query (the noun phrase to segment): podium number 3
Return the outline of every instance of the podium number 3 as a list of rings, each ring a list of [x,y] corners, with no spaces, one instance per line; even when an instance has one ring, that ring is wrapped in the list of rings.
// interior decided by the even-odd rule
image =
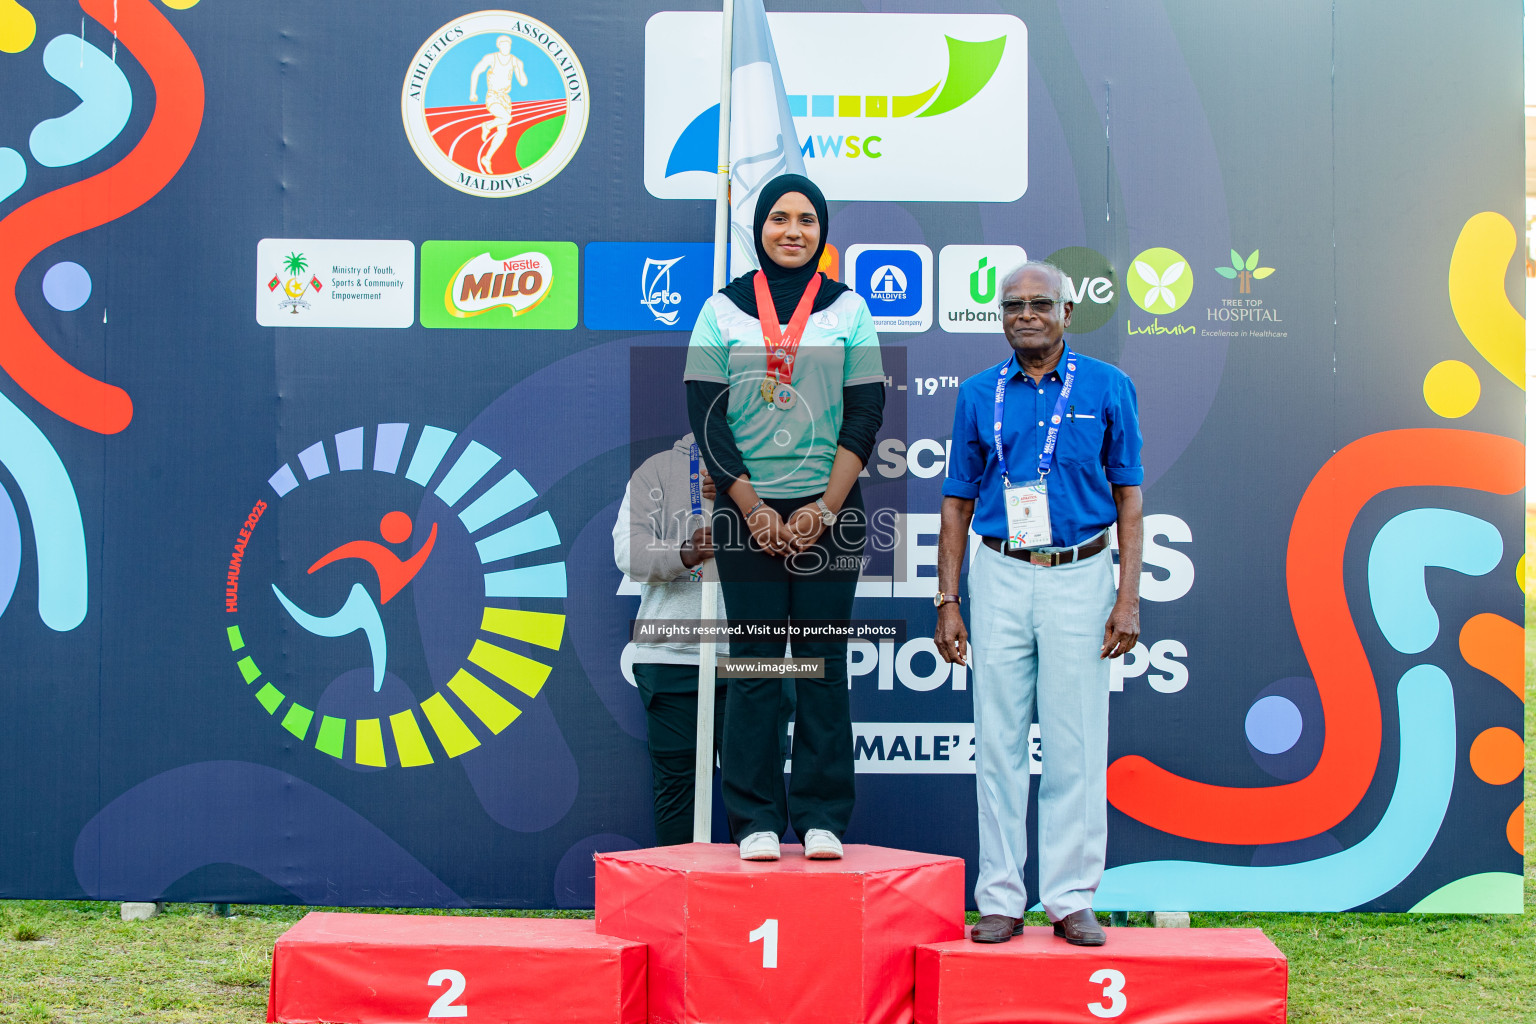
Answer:
[[[1127,1006],[1127,1000],[1123,992],[1126,977],[1120,971],[1106,968],[1094,972],[1089,979],[1091,983],[1103,986],[1103,995],[1108,1003],[1088,1003],[1087,1008],[1095,1016],[1101,1018],[1114,1018],[1122,1014]]]
[[[431,974],[427,982],[430,987],[447,986],[447,990],[434,1002],[427,1014],[429,1018],[467,1017],[468,1007],[455,1002],[466,991],[466,977],[459,971],[451,969],[439,969]]]
[[[778,920],[769,918],[765,920],[760,926],[749,933],[749,943],[763,941],[762,960],[762,967],[768,969],[773,969],[777,968]]]

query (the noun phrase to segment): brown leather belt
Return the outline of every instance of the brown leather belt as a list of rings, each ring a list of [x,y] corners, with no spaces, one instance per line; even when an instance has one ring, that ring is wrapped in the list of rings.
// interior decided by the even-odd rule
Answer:
[[[1073,548],[1049,551],[1037,550],[1006,550],[1002,541],[998,538],[983,536],[982,541],[986,546],[1005,555],[1037,566],[1054,567],[1069,564],[1093,556],[1104,550],[1108,543],[1108,534],[1107,529],[1095,537]]]

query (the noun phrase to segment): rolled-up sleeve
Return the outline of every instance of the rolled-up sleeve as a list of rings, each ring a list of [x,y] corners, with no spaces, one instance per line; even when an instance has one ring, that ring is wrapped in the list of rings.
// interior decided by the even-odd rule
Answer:
[[[1105,407],[1107,421],[1104,445],[1101,457],[1109,484],[1123,486],[1140,485],[1145,478],[1141,461],[1142,435],[1140,430],[1136,390],[1134,384],[1128,376],[1121,375]]]
[[[942,488],[942,495],[974,500],[978,496],[987,458],[987,445],[979,436],[975,405],[970,389],[962,387],[957,397],[947,474]]]

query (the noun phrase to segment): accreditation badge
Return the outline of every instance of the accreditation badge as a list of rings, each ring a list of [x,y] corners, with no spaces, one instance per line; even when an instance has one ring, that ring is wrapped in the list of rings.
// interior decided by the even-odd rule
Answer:
[[[1009,536],[1008,544],[1010,551],[1051,545],[1052,540],[1046,483],[1043,477],[1028,484],[1005,487],[1004,494]]]

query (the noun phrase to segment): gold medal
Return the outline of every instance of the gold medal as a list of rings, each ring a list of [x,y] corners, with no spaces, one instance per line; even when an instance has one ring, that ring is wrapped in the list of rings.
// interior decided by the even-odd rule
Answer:
[[[772,377],[768,377],[763,379],[760,385],[760,395],[765,402],[771,404],[774,402],[774,394],[777,383],[776,379]]]

